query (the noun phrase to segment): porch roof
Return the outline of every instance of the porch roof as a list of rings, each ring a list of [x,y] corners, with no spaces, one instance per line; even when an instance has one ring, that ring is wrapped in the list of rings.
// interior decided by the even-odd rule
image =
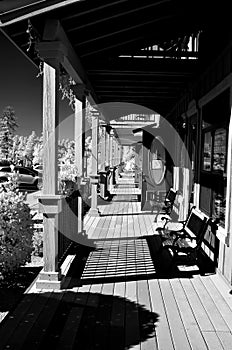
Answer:
[[[38,65],[40,60],[34,47],[35,43],[60,40],[60,34],[56,30],[64,32],[78,65],[77,69],[82,81],[90,92],[97,104],[112,102],[121,102],[138,104],[155,111],[166,117],[170,115],[177,102],[190,87],[196,78],[209,63],[226,45],[230,36],[230,32],[227,28],[228,9],[229,3],[222,0],[219,6],[207,0],[202,6],[202,1],[196,0],[185,1],[181,0],[170,1],[166,0],[146,0],[142,2],[131,0],[108,1],[104,0],[88,1],[73,0],[65,1],[35,1],[23,0],[10,2],[3,0],[0,4],[0,27],[31,60]],[[186,44],[190,35],[198,36],[201,32],[198,51],[191,54],[197,59],[187,59]],[[53,33],[48,23],[49,19],[55,20],[59,25],[59,29],[53,27]],[[108,118],[113,119],[122,112],[115,108]],[[224,19],[220,27],[215,25],[219,17]],[[147,53],[144,49],[149,47],[153,49]],[[218,39],[215,45],[215,37]]]

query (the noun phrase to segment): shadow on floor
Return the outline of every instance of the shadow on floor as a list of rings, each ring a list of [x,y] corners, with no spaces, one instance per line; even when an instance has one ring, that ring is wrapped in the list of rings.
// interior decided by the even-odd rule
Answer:
[[[76,287],[89,284],[113,283],[120,282],[146,280],[157,278],[190,278],[194,275],[198,274],[215,273],[215,268],[208,264],[208,260],[202,257],[198,260],[198,264],[193,266],[184,260],[180,261],[173,259],[173,255],[166,249],[162,249],[162,243],[159,236],[145,236],[136,239],[130,238],[95,241],[96,248],[91,250],[87,247],[83,247],[79,246],[76,251],[76,256],[71,265],[68,274],[71,279],[71,287]]]
[[[42,268],[42,266],[29,267],[25,266],[24,267],[20,267],[17,271],[10,275],[0,282],[0,312],[7,312],[14,309],[18,304],[21,300],[25,291],[30,285],[34,280]]]
[[[16,348],[31,349],[35,347],[39,349],[49,348],[54,349],[62,349],[66,348],[87,350],[91,349],[126,350],[137,344],[144,342],[149,338],[154,338],[154,347],[156,342],[155,335],[155,328],[158,321],[159,315],[146,309],[144,306],[123,297],[96,293],[66,291],[58,293],[51,293],[47,292],[38,294],[27,294],[24,298],[24,303],[25,307],[22,311],[20,315],[11,315],[11,319],[7,316],[1,325],[0,329],[1,347],[12,348],[17,344]],[[11,322],[12,317],[19,318],[20,322],[16,328],[13,328]]]

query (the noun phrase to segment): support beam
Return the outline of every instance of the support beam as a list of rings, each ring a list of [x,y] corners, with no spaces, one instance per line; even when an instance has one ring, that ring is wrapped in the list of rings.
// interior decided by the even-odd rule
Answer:
[[[42,194],[39,199],[40,210],[43,214],[44,234],[44,268],[40,274],[36,284],[37,288],[49,288],[56,289],[61,287],[61,277],[60,270],[58,266],[58,214],[60,210],[60,200],[62,196],[58,196],[58,187],[57,182],[58,166],[57,152],[58,146],[58,102],[58,85],[59,65],[57,61],[54,61],[52,65],[57,67],[56,69],[44,62],[43,83],[43,170],[43,187]]]
[[[101,148],[101,152],[100,169],[101,171],[105,171],[106,154],[106,129],[103,125],[102,130],[101,140],[100,144]]]
[[[75,101],[75,115],[74,128],[75,148],[75,162],[78,169],[78,176],[81,177],[83,176],[83,167],[84,147],[83,140],[85,136],[85,123],[83,107],[83,101],[81,101],[76,98]]]
[[[114,133],[113,129],[110,130],[109,145],[109,160],[110,172],[110,176],[109,191],[111,192],[113,189],[114,170],[114,166],[113,153],[113,143]]]
[[[82,100],[75,99],[75,112],[74,129],[75,151],[75,163],[77,167],[78,171],[79,183],[78,182],[80,194],[78,198],[78,222],[77,233],[82,235],[83,231],[83,224],[84,202],[84,198],[83,200],[86,182],[83,182],[84,170],[84,158],[85,136],[85,96],[82,96]]]
[[[109,167],[110,165],[110,132],[109,128],[106,128],[106,167]]]
[[[90,216],[98,216],[100,215],[99,211],[97,207],[97,186],[99,181],[98,170],[98,124],[99,122],[98,117],[98,113],[97,111],[95,112],[91,112],[92,114],[92,171],[90,176],[91,182],[91,207],[89,213]]]

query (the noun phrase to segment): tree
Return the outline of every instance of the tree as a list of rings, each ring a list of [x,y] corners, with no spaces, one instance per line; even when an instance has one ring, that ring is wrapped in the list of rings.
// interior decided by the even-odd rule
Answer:
[[[10,153],[10,156],[9,157],[14,164],[18,163],[17,162],[17,155],[20,139],[19,140],[19,135],[15,135],[13,138],[13,144],[12,149]]]
[[[22,162],[24,161],[24,157],[23,155],[25,148],[26,144],[26,140],[23,136],[19,136],[18,139],[18,144],[16,152],[16,158],[15,156],[16,162],[17,163]]]
[[[43,163],[43,137],[41,134],[41,136],[37,138],[34,148],[33,157],[33,165],[39,164],[42,165]]]
[[[36,142],[37,137],[35,131],[32,131],[31,135],[27,138],[26,146],[25,148],[24,155],[27,165],[27,166],[31,166],[33,162],[33,155]]]
[[[135,157],[135,148],[132,146],[124,146],[123,149],[123,154],[122,159],[125,164],[125,170],[132,170],[134,169]]]
[[[6,106],[3,112],[2,116],[0,116],[0,157],[3,158],[8,159],[13,147],[13,140],[14,134],[18,126],[16,119],[15,113],[14,109],[10,106]]]

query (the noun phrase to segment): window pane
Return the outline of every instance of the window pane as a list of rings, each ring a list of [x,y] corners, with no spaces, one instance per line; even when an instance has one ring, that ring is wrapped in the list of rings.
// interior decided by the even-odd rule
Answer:
[[[212,145],[211,132],[206,132],[204,138],[204,146],[203,163],[203,170],[210,171],[211,171],[211,163]]]
[[[213,170],[215,170],[223,173],[225,171],[226,157],[226,130],[224,129],[219,129],[215,131],[214,141],[213,158]]]
[[[225,217],[226,199],[226,179],[224,179],[224,186],[221,186],[221,189],[216,190],[214,194],[213,211],[213,216],[219,219],[220,225],[220,226],[225,227]]]

